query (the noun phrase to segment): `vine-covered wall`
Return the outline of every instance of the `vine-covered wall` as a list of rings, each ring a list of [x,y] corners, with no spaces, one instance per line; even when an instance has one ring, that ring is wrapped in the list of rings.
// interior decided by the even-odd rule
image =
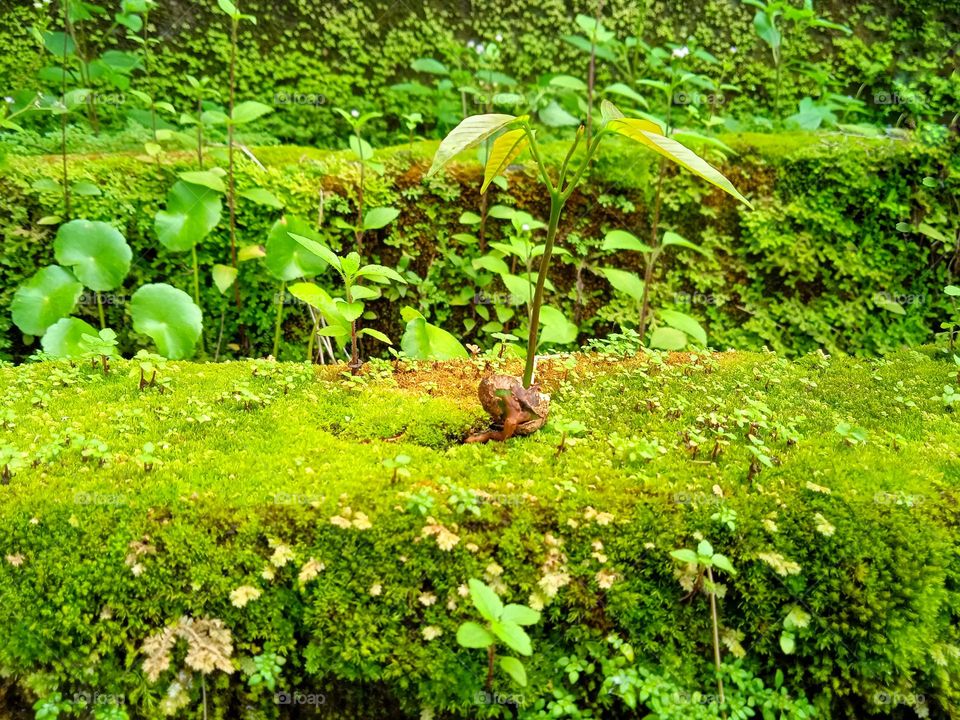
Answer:
[[[665,257],[653,290],[653,307],[677,309],[697,317],[707,329],[712,347],[807,352],[815,348],[869,354],[928,341],[952,312],[943,288],[960,270],[953,245],[922,233],[920,224],[942,229],[958,211],[960,160],[956,144],[930,146],[902,141],[797,134],[732,136],[724,139],[740,152],[720,166],[756,206],[751,212],[687,173],[673,171],[666,182],[661,229],[675,231],[710,250],[710,257],[683,251]],[[435,143],[414,145],[412,159],[405,145],[377,152],[384,175],[367,175],[366,206],[391,205],[401,210],[398,220],[365,239],[365,256],[404,271],[411,285],[369,305],[378,317],[366,321],[398,340],[402,333],[401,306],[412,305],[465,341],[490,346],[492,340],[480,332],[479,283],[465,272],[483,251],[456,235],[472,230],[458,221],[464,211],[478,211],[481,168],[469,161],[424,182]],[[638,253],[605,253],[599,249],[606,231],[622,227],[644,238],[649,236],[651,156],[624,144],[611,143],[599,159],[589,183],[571,199],[560,228],[559,244],[571,253],[558,259],[553,275],[557,290],[548,298],[579,325],[581,342],[636,324],[637,303],[613,291],[597,268],[616,267],[641,271]],[[75,197],[74,216],[114,223],[130,241],[137,262],[107,313],[110,326],[123,331],[121,349],[129,354],[137,345],[128,334],[126,295],[144,282],[164,281],[188,290],[193,286],[189,254],[173,254],[159,246],[152,223],[177,170],[194,169],[188,154],[161,168],[132,154],[71,157],[72,177],[97,182],[101,197]],[[19,358],[33,351],[10,321],[9,308],[14,289],[40,266],[53,262],[53,228],[36,224],[52,210],[32,187],[38,177],[58,177],[59,157],[9,158],[0,180],[0,355]],[[346,154],[288,146],[257,150],[265,169],[243,160],[237,187],[259,184],[277,194],[289,213],[316,223],[323,197],[323,238],[334,247],[352,247],[352,234],[335,228],[334,218],[354,219],[357,170]],[[255,356],[269,353],[279,285],[259,260],[242,263],[243,317]],[[225,220],[199,247],[207,348],[213,346],[224,301],[209,279],[213,264],[228,262],[229,238]],[[527,167],[510,174],[508,192],[493,187],[489,204],[515,205],[545,219],[549,200]],[[281,212],[241,200],[238,219],[240,244],[262,244]],[[283,358],[303,357],[308,319],[304,309],[291,304],[285,312]],[[236,313],[227,308],[224,344],[236,341]],[[491,218],[487,240],[501,237],[507,224]],[[78,313],[95,323],[96,305],[90,301]],[[499,278],[486,275],[486,292],[500,293]],[[559,144],[547,148],[556,157],[566,148]],[[321,280],[333,291],[332,277]]]
[[[470,38],[488,42],[501,34],[502,70],[527,84],[548,72],[586,78],[586,57],[561,37],[579,32],[573,20],[577,13],[595,14],[593,2],[481,0],[462,2],[397,3],[386,0],[317,3],[312,0],[245,0],[241,9],[258,17],[258,24],[241,26],[239,96],[275,105],[278,109],[262,126],[284,141],[342,147],[345,129],[334,120],[333,106],[382,111],[388,116],[374,131],[400,134],[399,114],[415,111],[433,112],[427,99],[402,100],[389,86],[411,78],[410,62],[428,55],[455,67],[464,64]],[[953,0],[881,0],[849,3],[837,0],[815,4],[816,11],[855,30],[851,37],[830,30],[785,37],[791,59],[825,60],[836,81],[835,90],[864,99],[868,117],[895,124],[904,112],[948,122],[959,109],[956,76],[960,18]],[[758,39],[751,23],[755,9],[734,0],[655,1],[611,0],[603,5],[604,22],[622,38],[637,34],[651,44],[697,42],[727,65],[725,81],[736,87],[723,92],[723,114],[770,112],[774,72],[769,48]],[[213,1],[164,0],[150,17],[152,37],[159,38],[150,79],[137,79],[138,86],[170,100],[183,99],[186,74],[212,76],[216,87],[225,88],[229,53],[226,20]],[[47,15],[58,3],[36,7],[18,0],[0,0],[0,43],[9,50],[0,66],[0,88],[8,92],[37,86],[36,71],[48,60],[30,37],[29,27],[55,21]],[[813,81],[785,73],[782,104],[792,112],[798,98],[823,92]],[[97,48],[125,44],[122,32],[91,40]],[[599,63],[598,85],[612,80],[606,63]],[[705,70],[691,57],[692,69]]]

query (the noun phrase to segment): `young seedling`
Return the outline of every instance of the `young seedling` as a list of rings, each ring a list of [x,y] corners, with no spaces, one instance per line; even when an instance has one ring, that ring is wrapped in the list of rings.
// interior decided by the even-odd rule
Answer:
[[[400,478],[408,479],[411,475],[410,471],[407,466],[410,464],[411,460],[410,456],[403,454],[399,454],[394,457],[385,459],[380,463],[387,469],[392,470],[391,484],[396,484]]]
[[[361,257],[354,251],[342,258],[322,244],[301,235],[290,233],[291,237],[312,253],[327,262],[339,275],[344,285],[345,298],[332,298],[316,284],[307,282],[297,283],[289,287],[290,293],[319,310],[328,324],[319,330],[318,334],[335,338],[343,345],[350,339],[350,360],[348,367],[355,376],[363,364],[359,358],[358,335],[366,335],[390,345],[390,339],[382,332],[369,328],[357,329],[357,320],[364,314],[364,300],[379,298],[379,291],[359,283],[364,279],[385,285],[391,282],[406,284],[406,280],[393,269],[377,264],[361,265]]]
[[[527,116],[496,114],[477,115],[466,118],[441,142],[427,176],[433,175],[460,153],[495,137],[488,154],[482,191],[525,150],[529,150],[537,166],[540,178],[549,193],[550,207],[546,238],[530,310],[528,343],[523,377],[508,386],[520,406],[531,406],[528,396],[533,380],[541,310],[559,223],[564,206],[584,178],[591,161],[603,140],[612,136],[626,137],[678,164],[750,206],[748,202],[720,172],[683,145],[664,134],[660,126],[648,120],[626,118],[611,102],[603,101],[599,126],[576,166],[574,160],[586,129],[581,125],[559,169],[552,173],[543,161],[536,134]],[[481,402],[494,421],[504,422],[506,418],[501,400],[493,393],[483,391],[483,384],[492,381],[488,378],[481,382]],[[549,398],[531,404],[547,413]],[[504,440],[513,433],[504,433]]]
[[[721,676],[721,663],[718,612],[716,599],[717,591],[722,587],[714,581],[713,568],[735,577],[737,573],[727,557],[719,553],[715,553],[711,544],[706,540],[701,540],[696,550],[688,549],[678,549],[671,552],[671,557],[694,568],[695,576],[693,587],[687,598],[699,591],[705,592],[709,597],[713,632],[713,646],[719,698],[721,704],[725,703],[723,682]]]
[[[470,579],[468,584],[472,602],[484,622],[480,623],[470,621],[462,623],[457,632],[457,641],[462,647],[486,650],[488,659],[485,687],[488,692],[492,691],[497,658],[497,643],[501,642],[516,653],[525,656],[532,656],[532,643],[523,626],[535,625],[540,620],[540,613],[524,605],[512,604],[504,605],[493,589],[476,579]],[[527,682],[526,669],[520,660],[511,656],[500,656],[499,661],[500,668],[521,687],[525,687]]]
[[[157,387],[161,395],[170,387],[169,377],[158,377],[158,372],[164,369],[167,360],[163,356],[140,349],[134,357],[130,372],[131,377],[139,376],[138,389],[141,393],[144,389]]]
[[[158,461],[155,456],[155,446],[153,442],[148,442],[143,445],[141,452],[137,456],[138,461],[142,464],[145,472],[150,472]]]
[[[88,334],[83,335],[80,340],[80,345],[83,350],[83,354],[86,359],[90,359],[93,366],[99,361],[104,376],[108,375],[110,367],[110,359],[116,356],[117,336],[113,329],[106,328],[101,330],[96,335]]]

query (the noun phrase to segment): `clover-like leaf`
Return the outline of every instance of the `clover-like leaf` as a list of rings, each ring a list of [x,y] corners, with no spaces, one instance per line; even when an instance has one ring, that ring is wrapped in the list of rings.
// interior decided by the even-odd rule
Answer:
[[[167,195],[166,209],[158,211],[155,217],[154,228],[160,242],[169,250],[176,252],[184,252],[190,250],[212,231],[221,219],[222,203],[220,194],[206,186],[189,183],[181,180],[175,183]]]
[[[156,345],[159,353],[170,359],[180,359],[190,357],[193,353],[202,331],[202,312],[194,303],[188,294],[167,284],[149,284],[141,287],[132,295],[130,307],[134,330],[150,337]]]
[[[108,291],[118,288],[129,271],[132,255],[132,251],[121,233],[107,222],[80,220],[68,222],[59,228],[54,244],[54,251],[57,262],[72,269],[76,278],[86,286],[96,291]]]
[[[50,326],[73,311],[83,292],[83,286],[67,269],[54,265],[41,268],[15,291],[11,306],[11,316],[14,323],[24,334],[42,336]]]

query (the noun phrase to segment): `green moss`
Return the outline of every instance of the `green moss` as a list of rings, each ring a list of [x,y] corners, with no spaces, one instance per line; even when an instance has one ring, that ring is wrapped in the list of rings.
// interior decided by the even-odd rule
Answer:
[[[780,668],[790,688],[815,700],[826,718],[858,718],[865,707],[893,718],[876,694],[923,695],[934,717],[957,711],[958,558],[952,550],[960,539],[953,509],[960,498],[960,417],[945,410],[939,396],[956,371],[937,353],[902,352],[876,361],[810,356],[793,363],[769,354],[729,353],[661,366],[632,361],[619,365],[583,356],[572,370],[542,370],[553,395],[551,422],[542,432],[501,445],[462,445],[461,439],[483,421],[471,389],[480,365],[392,369],[379,364],[360,382],[302,365],[255,362],[168,365],[169,392],[140,391],[123,361],[105,378],[92,368],[50,363],[0,369],[0,391],[6,400],[0,447],[22,459],[0,497],[0,616],[0,672],[23,679],[39,695],[88,691],[124,696],[138,717],[155,717],[148,698],[159,699],[174,676],[168,670],[155,685],[138,678],[144,639],[182,615],[220,617],[232,632],[236,658],[276,651],[288,657],[280,688],[328,693],[327,717],[353,717],[358,711],[414,718],[423,707],[448,710],[453,717],[485,717],[494,710],[472,704],[485,675],[483,657],[457,649],[454,630],[468,615],[456,587],[496,562],[507,599],[527,602],[560,547],[554,570],[570,575],[534,632],[527,703],[549,696],[548,682],[570,690],[582,708],[599,707],[588,683],[563,680],[555,662],[614,632],[634,644],[640,664],[675,673],[691,689],[709,686],[709,619],[701,602],[684,603],[668,552],[706,535],[739,569],[720,605],[723,626],[739,633],[750,664],[769,683]],[[219,713],[256,705],[271,718],[272,695],[246,689],[241,674],[209,678],[209,701]],[[794,655],[784,655],[777,644],[783,617],[797,604],[812,616]],[[294,560],[263,578],[277,541],[292,548]],[[242,585],[256,586],[263,594],[242,609],[231,604],[230,592]],[[834,428],[843,421],[866,432],[866,443],[849,446]],[[326,565],[317,578],[301,585],[296,576],[311,557]],[[752,435],[773,463],[752,474]],[[456,537],[450,550],[441,549],[430,529],[439,523]],[[784,576],[760,556],[772,552],[798,567]],[[399,455],[411,458],[396,482],[383,461]],[[561,426],[571,419],[586,424],[583,436],[563,439]],[[730,434],[716,461],[710,457],[717,425]],[[372,527],[341,529],[336,518],[356,519],[364,512]],[[453,495],[477,505],[477,516],[457,509]],[[611,588],[597,585],[600,570],[616,574]],[[140,453],[148,441],[155,446],[148,470]],[[428,643],[421,634],[426,625],[444,633]],[[733,531],[713,516],[733,511]],[[438,596],[435,606],[417,601],[424,591]]]

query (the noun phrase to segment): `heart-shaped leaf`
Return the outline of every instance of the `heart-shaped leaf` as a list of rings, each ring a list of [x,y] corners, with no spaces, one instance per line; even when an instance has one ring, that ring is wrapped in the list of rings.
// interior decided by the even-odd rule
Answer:
[[[79,318],[69,317],[60,320],[51,326],[44,335],[41,342],[44,351],[52,356],[67,358],[81,358],[85,355],[86,349],[82,341],[83,335],[98,337],[98,331],[89,324]]]
[[[59,264],[71,267],[77,279],[87,287],[96,291],[108,291],[118,288],[129,271],[132,256],[132,252],[122,234],[114,227],[104,222],[81,220],[74,220],[61,226],[54,242],[55,256]]]
[[[319,244],[320,236],[309,223],[297,217],[287,216],[274,223],[269,232],[266,249],[265,265],[274,277],[285,282],[300,278],[315,276],[327,268],[328,262],[292,237],[291,233],[311,240]]]
[[[12,320],[21,331],[29,335],[42,336],[51,325],[72,312],[83,292],[83,286],[68,270],[55,265],[42,268],[21,285],[15,292],[11,305]]]
[[[221,219],[222,203],[220,194],[206,186],[192,184],[181,180],[175,183],[168,194],[166,210],[159,210],[155,217],[154,228],[160,242],[168,249],[174,252],[182,252],[190,250],[213,230]]]
[[[233,284],[238,276],[238,271],[231,266],[220,264],[215,264],[212,270],[212,275],[215,285],[223,296]]]
[[[459,358],[465,358],[469,356],[466,350],[456,337],[441,328],[426,322],[422,314],[410,307],[402,308],[401,315],[408,322],[401,340],[401,348],[407,356],[414,359],[429,360],[445,360]]]
[[[485,628],[474,622],[465,622],[458,628],[457,635],[457,640],[460,645],[467,648],[486,648],[493,644],[494,638]]]
[[[180,359],[190,357],[193,353],[202,331],[202,312],[194,303],[188,294],[167,284],[149,284],[141,287],[132,295],[130,307],[134,330],[150,337],[156,345],[159,353],[170,359]]]

